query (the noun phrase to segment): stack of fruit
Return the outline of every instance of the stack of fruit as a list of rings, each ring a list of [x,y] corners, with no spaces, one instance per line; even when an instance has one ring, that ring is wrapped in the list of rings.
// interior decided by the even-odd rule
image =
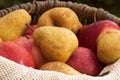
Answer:
[[[37,24],[31,24],[31,17],[28,13],[28,12],[23,9],[19,9],[12,12],[8,14],[1,18],[0,19],[0,40],[1,38],[0,47],[0,56],[2,56],[6,58],[16,62],[22,65],[36,69],[43,70],[51,70],[55,71],[62,72],[69,75],[81,75],[81,74],[94,76],[98,76],[102,69],[106,66],[113,63],[119,59],[120,57],[120,47],[119,42],[120,32],[119,27],[116,23],[109,20],[103,20],[91,23],[91,24],[82,25],[82,24],[79,19],[75,12],[68,8],[62,7],[58,7],[49,10],[43,13],[39,18]],[[27,25],[31,25],[28,28]]]

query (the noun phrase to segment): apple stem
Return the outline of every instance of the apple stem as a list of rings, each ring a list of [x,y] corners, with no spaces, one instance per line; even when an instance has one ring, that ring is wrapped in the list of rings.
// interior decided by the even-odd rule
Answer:
[[[26,24],[27,27],[33,32],[34,31],[29,24]]]
[[[25,35],[26,38],[29,39],[30,39],[30,36],[29,35]]]
[[[96,10],[94,13],[94,23],[96,23]]]

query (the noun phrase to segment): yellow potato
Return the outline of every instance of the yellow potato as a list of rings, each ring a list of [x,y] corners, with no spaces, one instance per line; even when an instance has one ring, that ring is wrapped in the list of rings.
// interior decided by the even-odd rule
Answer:
[[[70,30],[65,28],[59,27],[43,26],[45,27],[40,27],[36,29],[33,33],[33,38],[36,44],[40,47],[43,54],[48,60],[53,61],[59,61],[66,62],[70,56],[71,56],[73,52],[78,46],[78,40],[75,34]]]
[[[31,20],[31,16],[27,13],[28,12],[23,9],[19,9],[14,11],[13,11],[6,15],[1,18],[0,19],[0,37],[1,37],[3,41],[13,40],[17,38],[23,34],[26,28],[26,24],[30,24]]]
[[[109,29],[104,31],[98,36],[97,43],[97,56],[99,60],[106,64],[110,64],[115,62],[116,61],[120,58],[120,31],[116,29]]]
[[[48,70],[60,72],[64,73],[68,75],[80,75],[81,73],[76,70],[65,63],[63,62],[55,61],[53,62],[49,62],[41,66],[40,70]]]
[[[40,16],[37,24],[38,27],[45,26],[53,26],[64,27],[68,29],[69,29],[75,33],[79,32],[78,31],[82,26],[81,22],[79,21],[78,17],[75,12],[68,8],[62,7],[56,7],[58,8],[53,8],[47,11]]]

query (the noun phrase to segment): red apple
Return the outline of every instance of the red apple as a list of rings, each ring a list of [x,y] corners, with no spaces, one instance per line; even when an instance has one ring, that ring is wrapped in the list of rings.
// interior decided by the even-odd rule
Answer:
[[[36,65],[36,69],[37,67],[39,69],[42,65],[46,63],[47,61],[42,54],[40,49],[36,44],[35,46],[34,42],[32,38],[21,37],[17,39],[14,41],[14,42],[23,47],[29,51],[29,53],[31,53],[34,59]]]
[[[24,33],[23,36],[28,35],[32,35],[34,30],[38,27],[37,26],[36,24],[31,24],[33,25],[28,26],[30,25],[27,25],[28,29],[27,27]]]
[[[115,22],[108,20],[101,20],[103,21],[99,21],[88,25],[86,25],[79,30],[77,34],[77,35],[79,42],[79,46],[84,47],[86,47],[90,49],[96,53],[97,53],[97,51],[96,40],[100,33],[105,30],[108,29],[112,28],[117,29],[119,29],[119,27]]]
[[[18,63],[26,66],[35,68],[35,65],[34,60],[31,54],[24,48],[18,45],[12,41],[3,41],[5,42],[1,42],[0,45],[0,56],[2,56],[13,61],[17,62]]]
[[[28,36],[29,37],[23,36],[20,37],[15,40],[14,41],[14,42],[23,47],[29,51],[31,53],[32,48],[33,44],[33,42],[32,38]]]
[[[68,60],[66,63],[78,71],[82,73],[94,76],[97,76],[99,74],[103,67],[101,63],[97,58],[93,51],[88,48],[82,47],[78,47],[73,54]]]

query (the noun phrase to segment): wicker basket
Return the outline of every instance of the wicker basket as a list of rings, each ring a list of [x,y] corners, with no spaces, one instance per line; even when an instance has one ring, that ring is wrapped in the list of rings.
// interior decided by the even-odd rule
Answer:
[[[92,23],[94,20],[94,16],[96,17],[96,21],[108,19],[113,21],[119,25],[120,25],[120,18],[119,18],[114,15],[113,15],[101,8],[98,9],[98,8],[87,6],[89,5],[78,3],[74,3],[70,1],[67,2],[63,1],[51,0],[47,0],[49,1],[33,1],[33,3],[27,2],[29,3],[25,3],[13,6],[12,7],[0,10],[0,17],[1,17],[11,12],[12,11],[19,9],[24,9],[30,13],[33,18],[36,16],[39,16],[47,10],[48,10],[55,7],[67,7],[73,10],[78,16],[80,20],[83,24],[87,21],[87,23]],[[12,67],[11,66],[11,65],[6,63],[9,63],[9,60],[5,59],[1,57],[0,56],[0,65],[2,64],[6,64],[1,66],[0,67],[0,79],[3,80],[23,80],[21,79],[28,80],[60,80],[120,80],[120,75],[119,77],[120,71],[117,71],[120,65],[120,60],[116,61],[117,62],[111,65],[106,67],[102,72],[100,76],[96,77],[83,75],[79,76],[68,76],[64,74],[58,73],[56,75],[56,72],[51,73],[48,71],[44,72],[44,71],[39,72],[35,70],[31,69],[27,69],[29,68],[23,66],[10,61],[12,65],[15,65],[15,67],[12,71],[15,73],[11,73],[7,76],[9,76],[9,78],[5,78],[6,74],[1,73],[3,72],[7,72],[5,71],[6,69],[9,73],[8,67],[6,67],[6,65]],[[26,70],[28,71],[27,74],[23,75],[22,72],[25,72],[22,70]],[[21,71],[15,72],[15,68],[17,69],[21,69]],[[112,73],[107,74],[111,69],[113,70]],[[46,75],[49,75],[48,78],[42,78],[45,76],[47,77]],[[16,75],[19,75],[22,74],[22,76],[16,77]],[[110,77],[111,75],[115,75],[111,77]],[[1,76],[3,75],[4,77]],[[43,76],[38,76],[41,75]],[[54,79],[53,77],[54,74]],[[109,76],[104,76],[107,75]]]
[[[120,18],[119,18],[114,15],[113,15],[101,8],[98,9],[98,8],[87,6],[89,5],[78,3],[74,3],[70,1],[67,2],[63,1],[52,0],[49,0],[45,1],[35,1],[32,3],[28,2],[28,3],[21,4],[13,6],[12,7],[1,10],[0,11],[0,17],[1,17],[12,11],[16,10],[17,9],[22,9],[20,8],[27,10],[32,16],[37,15],[39,16],[47,10],[55,7],[67,7],[71,9],[77,14],[80,19],[80,21],[84,22],[85,21],[87,20],[89,22],[93,22],[94,18],[94,15],[96,15],[96,19],[97,21],[99,20],[103,20],[107,19],[111,20],[115,22],[119,25],[120,25]]]

